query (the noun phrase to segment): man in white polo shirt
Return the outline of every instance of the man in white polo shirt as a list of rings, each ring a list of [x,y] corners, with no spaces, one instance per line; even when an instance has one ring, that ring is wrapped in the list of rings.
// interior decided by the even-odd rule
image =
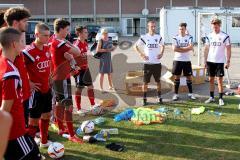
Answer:
[[[180,83],[180,78],[183,71],[183,75],[186,76],[186,81],[189,91],[188,97],[193,100],[195,100],[196,99],[193,94],[192,87],[192,66],[190,58],[191,51],[193,50],[193,38],[191,35],[187,34],[186,35],[186,30],[187,24],[185,23],[180,23],[179,26],[179,34],[173,37],[173,42],[172,47],[174,51],[174,57],[172,73],[174,76],[174,91],[175,93],[172,99],[175,101],[179,100],[178,91]]]
[[[136,43],[134,47],[135,49],[140,55],[144,61],[144,69],[143,67],[144,72],[143,99],[143,106],[147,105],[147,93],[148,83],[149,83],[152,76],[154,77],[156,84],[157,82],[158,103],[162,103],[161,92],[161,85],[160,81],[161,73],[161,64],[160,59],[162,58],[164,50],[164,44],[163,40],[161,36],[155,33],[156,29],[156,22],[154,21],[149,21],[148,24],[148,33],[140,37],[140,38]],[[144,50],[144,51],[139,50],[139,46],[143,46]]]
[[[215,101],[214,96],[214,83],[215,77],[217,77],[219,96],[219,106],[223,106],[224,105],[223,96],[223,84],[224,68],[224,64],[226,61],[225,68],[228,69],[230,65],[231,51],[231,45],[229,35],[221,31],[221,20],[216,18],[214,18],[211,22],[213,32],[210,33],[206,38],[206,43],[204,53],[205,66],[207,70],[209,76],[210,84],[210,98],[204,102],[206,103],[210,103]],[[227,54],[225,57],[225,48],[227,50]]]

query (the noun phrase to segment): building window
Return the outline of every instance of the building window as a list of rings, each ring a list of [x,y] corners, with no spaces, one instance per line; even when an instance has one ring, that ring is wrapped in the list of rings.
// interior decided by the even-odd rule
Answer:
[[[92,18],[72,18],[72,22],[79,23],[90,23],[94,22],[94,19]]]
[[[44,22],[44,19],[40,18],[31,18],[30,21],[35,21]]]
[[[232,27],[240,27],[240,17],[232,17]]]

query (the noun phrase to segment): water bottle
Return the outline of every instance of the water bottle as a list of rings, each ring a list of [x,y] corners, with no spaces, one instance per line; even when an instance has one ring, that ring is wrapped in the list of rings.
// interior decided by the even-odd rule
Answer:
[[[76,134],[79,136],[82,136],[83,134],[83,133],[80,127],[76,130]]]
[[[110,134],[118,134],[119,132],[118,133],[118,128],[112,128],[110,129],[103,129],[99,132],[101,133],[102,132],[108,132]]]
[[[62,138],[63,137],[68,139],[70,136],[69,134],[62,134]]]
[[[214,115],[218,116],[222,116],[222,112],[220,112],[214,111],[214,113],[213,111]]]
[[[104,123],[105,122],[105,118],[101,117],[99,117],[93,120],[94,124],[99,125]]]

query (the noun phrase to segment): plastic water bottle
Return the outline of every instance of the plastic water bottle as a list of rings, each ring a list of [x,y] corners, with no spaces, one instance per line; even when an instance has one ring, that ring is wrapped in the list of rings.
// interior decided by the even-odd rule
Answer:
[[[105,118],[101,117],[99,117],[93,120],[94,124],[98,125],[99,123],[99,125],[104,123],[105,122]]]
[[[102,132],[108,132],[110,134],[118,134],[119,132],[118,133],[118,128],[112,128],[110,129],[103,129],[99,132],[101,133]]]
[[[70,136],[69,134],[62,134],[62,138],[63,137],[68,139]]]
[[[83,134],[83,133],[80,127],[76,130],[76,134],[79,136],[82,136]]]

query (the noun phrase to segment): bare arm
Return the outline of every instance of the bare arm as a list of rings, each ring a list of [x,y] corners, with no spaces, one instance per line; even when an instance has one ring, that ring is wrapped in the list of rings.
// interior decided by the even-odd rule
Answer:
[[[13,104],[14,100],[2,100],[1,110],[3,110],[7,112],[10,112]]]
[[[145,56],[144,52],[142,52],[139,48],[135,42],[134,49],[140,56],[141,57],[145,59],[146,58],[148,57],[146,56]]]
[[[165,46],[163,45],[161,45],[160,53],[157,58],[160,59],[162,58],[165,48]]]
[[[178,52],[182,53],[187,52],[193,50],[193,46],[191,43],[189,46],[185,47],[181,47],[181,48],[174,45],[172,47],[174,51],[174,52]]]
[[[207,57],[208,58],[209,49],[209,45],[205,45],[204,52],[204,62],[206,68]]]
[[[0,144],[0,159],[2,158],[5,152],[5,151],[7,144],[10,130],[12,123],[12,118],[10,114],[4,111],[0,111],[0,132],[1,130],[0,135],[1,139]]]
[[[102,40],[99,40],[97,44],[96,52],[101,52],[99,53],[108,52],[111,50],[107,49],[102,49],[101,45],[102,47]]]
[[[228,69],[230,65],[231,53],[231,45],[227,45],[229,46],[226,46],[227,52],[227,61],[225,67],[227,69]]]
[[[76,56],[80,56],[80,52],[81,53],[78,47],[74,46],[73,44],[68,41],[65,42],[72,48],[69,50],[68,49],[68,53],[69,53]]]

